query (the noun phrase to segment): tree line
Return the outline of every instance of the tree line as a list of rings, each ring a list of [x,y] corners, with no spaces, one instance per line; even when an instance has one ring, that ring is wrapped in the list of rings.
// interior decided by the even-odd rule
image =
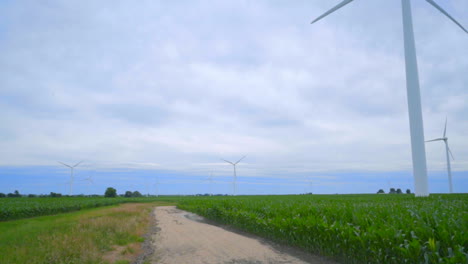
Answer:
[[[400,188],[396,189],[394,188],[390,188],[389,192],[387,193],[392,194],[403,194],[402,190]],[[385,191],[383,189],[379,189],[377,192],[377,194],[385,194]],[[409,189],[407,189],[406,192],[406,194],[411,194],[411,190]]]

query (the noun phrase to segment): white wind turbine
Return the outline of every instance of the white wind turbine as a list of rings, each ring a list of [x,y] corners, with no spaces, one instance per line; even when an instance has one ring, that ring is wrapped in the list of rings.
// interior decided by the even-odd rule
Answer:
[[[159,193],[158,187],[159,183],[159,178],[160,177],[156,176],[156,180],[154,184],[155,188],[156,196],[157,197],[159,196],[158,192]]]
[[[312,195],[313,193],[313,184],[312,177],[309,176],[306,180],[306,181],[309,185],[309,191]]]
[[[236,162],[234,163],[230,161],[223,159],[222,160],[233,165],[234,170],[234,174],[233,189],[233,194],[235,197],[236,193],[236,183],[237,179],[236,170],[236,165],[247,156],[244,156]]]
[[[421,104],[418,72],[416,54],[412,22],[410,0],[402,0],[403,31],[405,56],[406,74],[407,95],[410,129],[413,166],[413,173],[415,184],[415,196],[429,196],[428,187],[427,170],[425,149],[424,140],[423,124]],[[468,31],[444,10],[432,0],[425,0],[446,16],[468,34]],[[345,0],[311,22],[314,23],[353,1],[354,0]]]
[[[448,172],[449,186],[449,193],[453,193],[452,177],[451,172],[451,167],[449,153],[452,158],[453,159],[454,159],[453,155],[448,145],[448,138],[446,137],[447,119],[446,120],[443,135],[443,137],[442,138],[438,138],[426,141],[426,142],[439,141],[444,141],[446,150],[447,168]]]
[[[73,176],[74,168],[76,167],[84,161],[81,161],[76,164],[72,166],[69,165],[61,162],[59,161],[57,162],[65,166],[70,168],[71,170],[70,188],[70,196],[72,195],[73,181]]]
[[[91,195],[90,190],[89,192],[91,184],[94,184],[94,181],[92,180],[92,176],[89,176],[82,181],[86,181],[88,184],[87,183],[87,188],[89,195]]]
[[[213,194],[212,190],[213,180],[213,173],[211,170],[210,175],[211,176],[206,179],[207,180],[209,181],[209,193],[211,197]]]

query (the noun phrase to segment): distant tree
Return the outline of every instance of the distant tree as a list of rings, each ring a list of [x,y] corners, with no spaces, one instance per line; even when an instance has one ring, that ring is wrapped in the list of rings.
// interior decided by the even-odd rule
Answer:
[[[132,197],[132,192],[130,191],[126,191],[124,195],[124,197]]]
[[[391,194],[395,194],[396,192],[395,188],[390,188],[389,194],[390,193]]]
[[[0,193],[0,198],[5,198],[6,196],[6,194],[2,193]]]
[[[406,192],[406,194],[411,194],[411,193],[410,189],[407,189]]]
[[[383,189],[379,189],[377,193],[378,194],[384,194],[385,193]]]
[[[105,192],[105,195],[103,196],[108,197],[115,197],[117,196],[117,192],[116,189],[112,188],[113,187],[108,187]]]
[[[399,187],[396,191],[397,194],[402,194],[402,191]]]
[[[51,197],[61,197],[62,195],[63,194],[52,192],[48,195]]]
[[[139,191],[135,191],[132,193],[132,197],[142,197],[142,195]]]
[[[34,194],[28,194],[28,198],[33,198],[38,196]]]
[[[15,189],[14,193],[8,193],[7,196],[8,197],[12,198],[17,197],[21,197],[21,194],[16,190]]]

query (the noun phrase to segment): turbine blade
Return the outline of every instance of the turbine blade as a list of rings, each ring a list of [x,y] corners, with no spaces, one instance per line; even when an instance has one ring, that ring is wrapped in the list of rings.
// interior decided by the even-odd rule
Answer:
[[[325,17],[339,9],[344,6],[348,4],[354,0],[343,0],[343,1],[328,11],[311,22],[311,24],[312,24]]]
[[[446,143],[447,145],[448,152],[449,152],[452,158],[453,161],[454,159],[454,157],[449,147],[448,148],[448,143]]]
[[[72,168],[72,167],[66,164],[59,161],[57,162],[59,163],[70,168]]]
[[[436,139],[424,141],[426,142],[439,141],[443,140],[441,141],[445,140],[442,138],[438,138]]]
[[[84,161],[81,161],[79,162],[72,167],[75,167],[82,163]]]
[[[443,137],[445,138],[446,137],[446,133],[447,121],[447,116],[446,119],[444,130]]]
[[[426,0],[426,1],[437,9],[451,20],[461,28],[466,33],[468,33],[468,31],[457,21],[451,16],[443,9],[436,3],[432,0]]]
[[[235,164],[229,161],[222,159],[220,160],[222,160],[233,165],[235,165]]]
[[[239,163],[240,161],[246,157],[247,156],[243,156],[242,158],[238,160],[235,164]]]

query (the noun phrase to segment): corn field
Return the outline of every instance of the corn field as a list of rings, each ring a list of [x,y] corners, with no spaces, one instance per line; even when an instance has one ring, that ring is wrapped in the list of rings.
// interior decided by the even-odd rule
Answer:
[[[315,195],[214,197],[191,199],[182,199],[177,207],[193,212],[220,223],[226,224],[289,245],[299,247],[309,252],[329,256],[343,263],[467,263],[468,230],[468,194],[455,194],[451,195],[433,195],[423,198],[416,198],[411,195]]]

